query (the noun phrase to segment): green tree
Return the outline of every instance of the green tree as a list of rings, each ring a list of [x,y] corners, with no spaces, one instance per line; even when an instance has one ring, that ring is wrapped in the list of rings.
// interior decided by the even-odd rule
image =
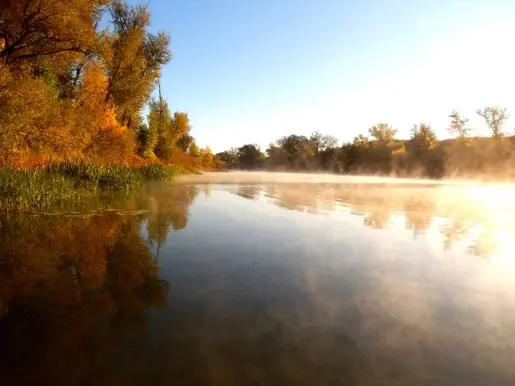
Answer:
[[[263,163],[264,156],[259,147],[259,146],[252,144],[246,144],[238,149],[238,163],[241,169],[258,169],[262,167]]]
[[[143,155],[146,158],[152,159],[156,158],[155,151],[159,141],[159,137],[163,130],[166,122],[170,119],[168,107],[163,101],[158,101],[152,100],[149,104],[149,113],[147,117],[148,125],[148,129],[145,140]]]
[[[225,163],[225,165],[229,168],[233,168],[237,166],[238,164],[238,157],[239,153],[237,148],[230,148],[230,149],[220,153],[217,153],[216,156],[220,158],[221,161]]]
[[[310,141],[306,136],[292,134],[281,138],[277,142],[277,144],[281,149],[284,155],[287,160],[289,167],[293,169],[301,169],[306,168],[309,162],[313,155],[313,152]]]
[[[338,139],[333,136],[329,135],[320,134],[317,130],[316,132],[312,133],[309,139],[315,155],[317,155],[322,152],[330,148],[336,147],[338,143]]]

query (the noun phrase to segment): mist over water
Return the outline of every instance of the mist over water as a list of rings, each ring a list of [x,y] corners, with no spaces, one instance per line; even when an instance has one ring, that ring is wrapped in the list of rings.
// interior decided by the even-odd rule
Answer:
[[[183,177],[170,185],[152,184],[127,196],[105,197],[103,202],[84,203],[80,213],[56,213],[36,216],[14,215],[0,230],[0,381],[1,385],[40,385],[120,384],[243,385],[270,384],[293,385],[514,385],[515,319],[515,194],[511,185],[298,174],[232,172]]]
[[[247,184],[251,183],[255,184],[262,183],[317,183],[350,184],[354,183],[365,184],[409,184],[467,186],[482,186],[513,185],[499,182],[495,183],[478,180],[440,179],[406,178],[358,175],[353,176],[322,173],[269,172],[253,171],[231,171],[225,173],[209,172],[193,176],[184,176],[180,177],[180,181],[185,183],[190,182],[212,184]],[[515,191],[515,184],[513,188]]]

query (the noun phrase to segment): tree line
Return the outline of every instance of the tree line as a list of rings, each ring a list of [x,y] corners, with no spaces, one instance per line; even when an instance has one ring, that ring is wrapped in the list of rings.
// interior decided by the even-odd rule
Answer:
[[[424,122],[412,126],[409,139],[396,138],[397,130],[387,123],[381,122],[369,128],[367,133],[356,136],[351,142],[340,144],[334,136],[322,134],[317,131],[308,136],[293,134],[279,138],[275,143],[271,143],[264,152],[256,144],[248,144],[216,154],[228,169],[288,171],[322,171],[335,173],[389,175],[404,177],[410,176],[435,178],[450,177],[467,177],[510,178],[515,177],[515,172],[511,167],[515,158],[515,145],[514,138],[506,132],[504,127],[509,116],[505,107],[490,106],[477,110],[478,115],[483,118],[491,133],[490,137],[473,136],[468,120],[455,110],[449,116],[448,139],[439,140],[431,126]]]
[[[185,164],[202,168],[216,167],[216,159],[209,148],[199,149],[190,133],[191,128],[188,114],[184,112],[171,113],[159,87],[162,68],[173,58],[169,46],[169,35],[164,32],[151,33],[149,29],[151,20],[148,8],[142,5],[130,5],[124,0],[4,0],[0,9],[0,129],[0,166],[30,167],[64,160],[137,164],[148,162],[162,162],[168,164]],[[143,111],[147,105],[149,112],[145,122]],[[152,97],[158,87],[159,98]]]

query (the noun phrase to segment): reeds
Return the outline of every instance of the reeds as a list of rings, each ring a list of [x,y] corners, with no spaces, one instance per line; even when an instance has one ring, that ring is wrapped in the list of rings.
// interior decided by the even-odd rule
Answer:
[[[133,189],[147,181],[158,181],[162,182],[169,181],[176,175],[185,173],[183,169],[157,164],[150,164],[139,167],[132,167],[121,165],[103,165],[83,163],[61,163],[38,169],[22,169],[0,168],[0,211],[42,210],[51,207],[60,208],[66,203],[71,203],[78,200],[85,200],[102,191],[127,191]]]

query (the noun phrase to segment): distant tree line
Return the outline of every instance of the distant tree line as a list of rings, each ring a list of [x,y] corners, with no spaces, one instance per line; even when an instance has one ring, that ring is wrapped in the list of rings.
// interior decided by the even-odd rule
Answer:
[[[477,177],[510,178],[515,177],[515,171],[511,166],[515,161],[515,139],[503,130],[508,117],[507,109],[494,106],[490,106],[477,110],[477,114],[483,118],[491,133],[491,137],[472,136],[468,120],[457,111],[453,111],[449,116],[450,121],[447,129],[451,138],[440,141],[429,124],[422,122],[411,127],[409,139],[396,139],[397,130],[388,124],[381,122],[369,128],[367,133],[356,136],[353,141],[340,145],[335,137],[315,132],[308,136],[292,134],[280,138],[263,152],[257,144],[246,144],[238,148],[232,148],[216,155],[224,162],[226,169],[285,171],[321,171],[334,173],[388,175],[404,177],[413,176],[436,178],[456,176],[463,177]]]

